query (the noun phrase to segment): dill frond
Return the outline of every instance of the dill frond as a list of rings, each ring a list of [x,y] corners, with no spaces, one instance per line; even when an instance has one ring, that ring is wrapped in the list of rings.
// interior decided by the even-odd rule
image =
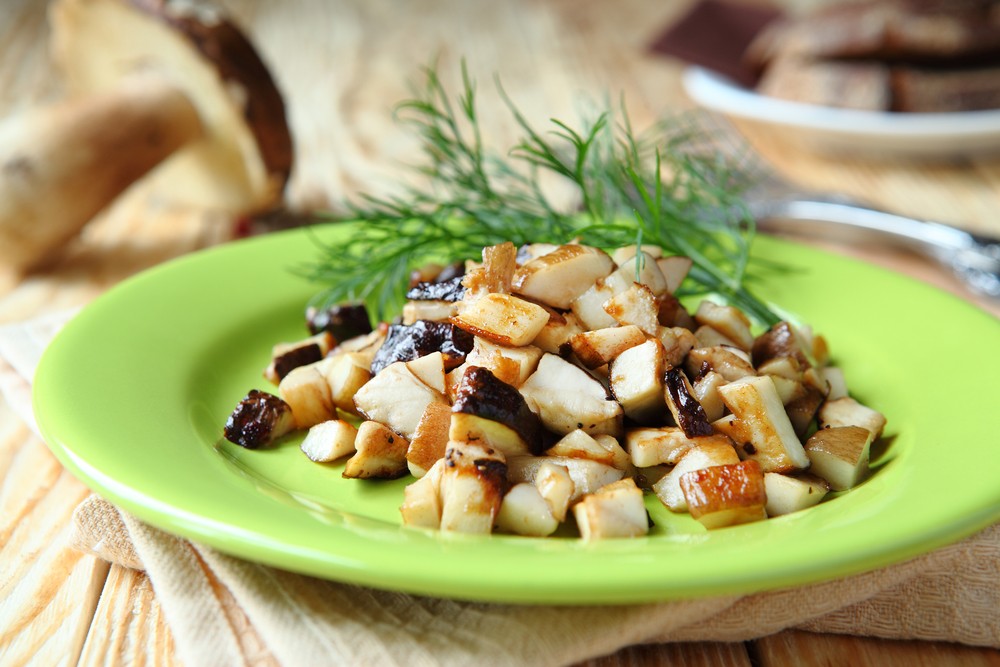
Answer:
[[[578,130],[555,118],[545,134],[532,127],[497,81],[499,93],[524,136],[506,152],[496,152],[483,144],[477,112],[476,86],[463,64],[463,90],[453,100],[433,68],[426,69],[424,87],[417,96],[400,104],[396,113],[420,135],[424,162],[420,168],[428,183],[392,197],[365,196],[348,206],[347,218],[360,222],[351,241],[325,244],[317,238],[320,256],[297,271],[325,288],[312,301],[319,307],[349,300],[365,302],[374,319],[383,319],[400,310],[411,270],[432,261],[478,259],[484,246],[510,241],[515,244],[580,242],[610,250],[632,244],[657,244],[670,254],[684,254],[694,262],[680,295],[718,293],[766,326],[780,318],[746,288],[754,223],[740,197],[748,183],[735,163],[713,148],[712,140],[692,117],[670,117],[641,135],[633,131],[623,104],[617,109],[608,109]],[[577,205],[558,207],[540,185],[542,173],[554,174],[572,186]]]

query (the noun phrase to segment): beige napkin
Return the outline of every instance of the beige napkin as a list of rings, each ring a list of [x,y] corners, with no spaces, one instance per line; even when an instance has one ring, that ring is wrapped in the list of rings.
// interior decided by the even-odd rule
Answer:
[[[483,604],[413,596],[315,579],[236,559],[151,528],[94,495],[79,505],[74,516],[75,545],[119,565],[146,570],[170,627],[178,654],[186,664],[269,665],[383,664],[388,665],[463,665],[488,658],[490,664],[561,665],[603,655],[632,644],[680,641],[744,641],[790,628],[886,638],[940,640],[1000,648],[1000,523],[959,543],[894,566],[832,582],[769,593],[639,605],[571,607]],[[44,345],[67,315],[0,328],[0,390],[30,425],[30,378]]]

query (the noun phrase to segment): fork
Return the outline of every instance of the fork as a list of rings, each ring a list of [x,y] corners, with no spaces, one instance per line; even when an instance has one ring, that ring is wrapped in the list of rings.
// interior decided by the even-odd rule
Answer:
[[[696,122],[713,148],[732,159],[750,185],[743,196],[750,213],[756,221],[758,230],[842,241],[886,243],[912,251],[937,262],[955,273],[972,291],[1000,300],[1000,239],[979,235],[939,222],[919,220],[871,207],[843,195],[804,190],[787,180],[753,150],[729,121],[715,114],[700,114]]]

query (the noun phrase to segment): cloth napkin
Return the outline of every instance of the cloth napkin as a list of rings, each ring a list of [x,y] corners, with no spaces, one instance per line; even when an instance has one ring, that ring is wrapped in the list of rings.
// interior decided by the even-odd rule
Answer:
[[[620,606],[527,606],[475,603],[409,595],[316,579],[237,559],[150,527],[95,495],[83,501],[74,514],[74,546],[121,566],[146,570],[169,625],[179,657],[188,665],[324,665],[339,664],[422,665],[463,665],[485,660],[496,665],[561,665],[605,655],[632,644],[690,641],[744,641],[788,629],[900,639],[940,640],[1000,648],[1000,523],[958,543],[893,566],[825,583],[759,594]],[[71,314],[66,313],[0,328],[0,388],[11,406],[31,425],[30,384],[34,369],[49,338]]]

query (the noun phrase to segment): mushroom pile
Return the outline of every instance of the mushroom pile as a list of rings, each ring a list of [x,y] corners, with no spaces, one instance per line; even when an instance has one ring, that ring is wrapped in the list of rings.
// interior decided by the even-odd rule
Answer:
[[[294,430],[307,430],[300,448],[313,462],[344,462],[342,477],[365,479],[413,476],[400,507],[402,524],[446,531],[550,536],[565,525],[586,540],[646,535],[651,527],[644,500],[651,492],[672,512],[687,512],[709,530],[803,510],[821,501],[828,492],[850,489],[867,475],[870,446],[882,433],[886,418],[848,395],[842,370],[830,364],[826,341],[806,327],[783,321],[754,336],[749,318],[735,307],[703,299],[692,313],[673,295],[692,265],[687,257],[663,256],[659,247],[625,247],[612,253],[580,244],[523,246],[507,243],[484,248],[482,261],[455,267],[433,267],[414,277],[401,318],[371,330],[361,305],[306,313],[312,335],[302,341],[277,345],[264,376],[277,385],[277,395],[254,390],[236,407],[225,428],[226,439],[249,448],[267,445]]]

